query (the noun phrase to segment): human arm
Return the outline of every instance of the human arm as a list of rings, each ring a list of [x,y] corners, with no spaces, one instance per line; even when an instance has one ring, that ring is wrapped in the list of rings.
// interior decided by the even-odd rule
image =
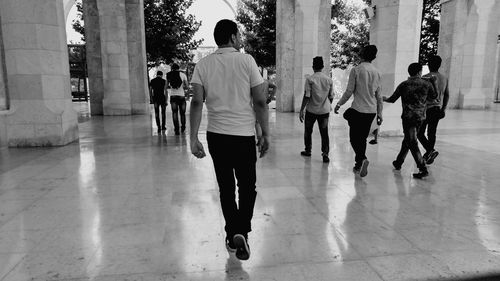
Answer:
[[[401,95],[401,90],[402,92],[401,85],[399,85],[396,89],[394,93],[389,97],[383,96],[383,98],[382,98],[384,102],[394,103]]]
[[[188,102],[190,98],[189,91],[189,84],[187,80],[187,76],[183,73],[182,72],[183,77],[182,75],[182,81],[184,92],[185,97]]]
[[[168,81],[166,81],[164,89],[165,101],[166,99],[166,104],[168,107]]]
[[[382,124],[383,120],[383,115],[382,117],[383,111],[383,99],[381,93],[381,88],[380,87],[375,91],[375,95],[377,102],[377,124],[380,125]]]
[[[349,77],[348,84],[344,93],[338,102],[334,109],[334,113],[337,114],[341,106],[345,104],[350,98],[353,94],[355,90],[356,82],[356,73],[354,68],[353,68],[350,73]]]
[[[206,156],[203,145],[198,138],[198,133],[202,117],[203,100],[204,94],[204,89],[202,85],[193,82],[193,95],[192,100],[190,104],[190,140],[191,152],[194,156],[198,158],[202,158]]]
[[[449,91],[448,82],[447,80],[446,85],[443,95],[443,104],[441,110],[443,113],[443,117],[449,101]]]
[[[264,82],[260,84],[251,88],[251,93],[253,104],[253,108],[255,112],[256,118],[261,130],[262,134],[258,142],[259,152],[259,157],[263,157],[267,152],[269,148],[269,135],[268,112],[268,106],[266,102],[267,90],[267,83]],[[194,96],[193,99],[194,102]]]
[[[299,121],[302,122],[304,121],[305,111],[305,109],[310,100],[311,92],[311,86],[308,79],[306,78],[305,84],[304,87],[304,94],[300,110],[299,115]]]

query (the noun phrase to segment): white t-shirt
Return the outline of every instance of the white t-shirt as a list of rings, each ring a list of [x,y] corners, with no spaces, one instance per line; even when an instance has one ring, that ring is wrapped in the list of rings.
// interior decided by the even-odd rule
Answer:
[[[256,63],[253,57],[247,54],[240,53],[235,49],[231,47],[229,48],[219,48],[212,54],[200,60],[195,67],[191,83],[202,85],[206,95],[206,103],[208,119],[207,131],[222,134],[244,136],[251,136],[255,135],[254,128],[256,118],[253,108],[251,93],[251,88],[261,84],[264,80],[260,74]]]
[[[183,83],[182,83],[180,87],[176,89],[172,88],[170,88],[169,92],[170,96],[183,96],[184,98],[185,94],[184,87],[184,83],[188,84],[187,79],[186,75],[182,72],[179,72],[180,77]]]

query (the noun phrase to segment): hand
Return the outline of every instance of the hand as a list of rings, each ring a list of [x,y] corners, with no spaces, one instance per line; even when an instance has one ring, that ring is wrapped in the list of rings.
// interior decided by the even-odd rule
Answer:
[[[195,141],[191,141],[191,153],[196,157],[200,159],[205,157],[206,155],[204,148],[201,142],[197,139]]]
[[[382,96],[382,99],[385,103],[387,101],[388,97],[384,96]]]
[[[443,119],[445,116],[445,110],[446,109],[442,108],[440,114],[440,119]]]
[[[258,140],[257,147],[258,145],[259,154],[259,158],[260,158],[264,157],[267,152],[269,148],[269,137],[267,136],[263,136]]]
[[[334,113],[337,114],[339,114],[340,105],[337,104],[334,109]]]
[[[382,123],[383,122],[383,118],[381,116],[377,116],[377,125],[379,125],[379,127]]]
[[[299,114],[299,119],[302,124],[304,120],[304,117],[305,115],[303,110],[301,110]]]

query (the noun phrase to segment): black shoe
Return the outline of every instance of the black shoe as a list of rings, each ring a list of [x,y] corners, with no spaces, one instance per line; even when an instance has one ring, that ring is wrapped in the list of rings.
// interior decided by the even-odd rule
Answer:
[[[161,133],[161,128],[158,128],[157,131],[159,133]]]
[[[421,171],[423,170],[419,171],[419,173],[415,173],[414,172],[413,177],[417,179],[421,179],[429,175],[428,171],[426,170]]]
[[[311,156],[311,152],[303,151],[300,153],[303,157],[304,156],[310,157]]]
[[[241,234],[237,234],[233,236],[233,241],[236,248],[236,257],[241,260],[248,260],[250,256],[250,251],[249,246],[247,242],[247,239]]]
[[[226,248],[228,251],[233,253],[236,252],[236,245],[235,247],[234,242],[232,238],[228,235],[225,240]]]
[[[355,173],[359,173],[360,171],[360,167],[358,167],[354,166],[353,169],[354,174]]]
[[[393,161],[392,164],[394,168],[394,169],[399,171],[401,168],[401,163],[400,165],[397,161]]]
[[[325,155],[323,157],[323,163],[329,163],[330,161],[329,157]]]
[[[186,127],[184,126],[182,127],[181,128],[181,133],[184,133],[186,129]]]
[[[378,141],[374,139],[370,141],[369,140],[369,144],[372,144],[373,145],[378,143]]]
[[[367,166],[368,168],[369,162],[367,159],[364,159],[361,166],[360,171],[360,173],[359,173],[361,177],[365,177],[368,173]]]
[[[439,155],[439,152],[435,150],[432,150],[429,154],[427,158],[426,160],[425,158],[425,163],[428,164],[432,164],[437,156]]]

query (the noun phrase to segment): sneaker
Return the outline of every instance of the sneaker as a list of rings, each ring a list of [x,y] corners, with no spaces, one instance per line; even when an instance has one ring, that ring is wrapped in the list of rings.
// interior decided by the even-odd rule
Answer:
[[[439,152],[435,150],[434,150],[430,152],[427,158],[426,160],[425,158],[425,163],[428,164],[432,164],[437,156],[439,155]]]
[[[360,171],[360,175],[361,177],[365,177],[368,173],[367,167],[368,169],[369,161],[366,159],[364,159],[361,166]]]
[[[241,260],[248,260],[250,256],[250,251],[249,246],[247,242],[247,239],[241,234],[237,234],[233,236],[233,241],[236,248],[236,257]]]
[[[360,172],[360,168],[359,168],[355,166],[353,168],[353,173],[359,173]]]
[[[423,154],[423,158],[424,162],[427,162],[427,160],[429,156],[429,153],[431,152],[426,152]]]
[[[393,161],[392,164],[394,168],[394,169],[399,171],[401,168],[401,163],[400,165],[397,161]]]
[[[429,175],[428,171],[427,170],[421,171],[423,170],[419,171],[419,173],[415,173],[414,172],[413,177],[417,179],[421,179]]]
[[[311,156],[311,152],[306,151],[302,151],[300,154],[303,156],[311,157],[309,156]]]
[[[370,144],[374,145],[378,143],[378,141],[374,139],[370,141],[369,140],[369,144]]]
[[[330,161],[329,157],[325,155],[323,157],[323,163],[329,163]]]
[[[236,252],[236,245],[235,247],[233,239],[230,238],[230,236],[227,236],[225,240],[226,248],[228,251],[233,253]]]

